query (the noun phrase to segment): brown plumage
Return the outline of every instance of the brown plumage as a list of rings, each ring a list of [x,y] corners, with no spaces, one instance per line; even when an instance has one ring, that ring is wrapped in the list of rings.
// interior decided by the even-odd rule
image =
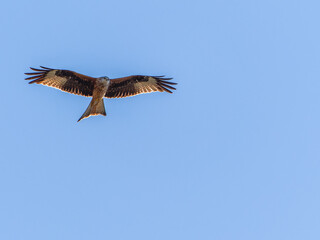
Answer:
[[[95,78],[80,74],[73,71],[57,69],[53,69],[41,66],[41,69],[29,68],[35,72],[25,73],[27,75],[32,75],[25,80],[33,80],[29,82],[29,84],[36,83],[52,87],[74,94],[88,97],[92,97],[92,101],[86,111],[78,121],[91,115],[97,115],[99,114],[106,115],[103,102],[103,98],[120,98],[132,96],[144,93],[157,92],[155,91],[172,93],[172,90],[176,90],[172,85],[177,84],[170,81],[173,78],[166,78],[163,76],[153,76],[135,75],[121,78],[111,79],[105,77]]]

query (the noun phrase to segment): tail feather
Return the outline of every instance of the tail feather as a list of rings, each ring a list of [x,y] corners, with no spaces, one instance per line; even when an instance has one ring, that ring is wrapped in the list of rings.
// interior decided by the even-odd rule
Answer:
[[[92,99],[89,105],[86,110],[83,114],[79,119],[78,122],[85,118],[86,118],[92,115],[102,115],[106,116],[105,106],[104,105],[103,98],[97,101],[99,102],[96,102],[96,100]]]

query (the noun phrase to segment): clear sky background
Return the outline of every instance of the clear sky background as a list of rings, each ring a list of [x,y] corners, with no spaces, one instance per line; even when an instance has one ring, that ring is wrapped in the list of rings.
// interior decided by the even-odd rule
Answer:
[[[45,1],[2,1],[0,8],[1,89],[0,150],[0,239],[11,240],[101,240],[106,239],[169,240],[300,239],[320,239],[320,58],[319,1],[275,0],[262,1],[250,0],[174,1],[170,0],[140,1],[71,1]],[[77,123],[91,99],[66,93],[40,85],[28,85],[24,78],[29,66],[40,66],[73,70],[93,77],[106,76],[113,78],[136,74],[172,76],[178,84],[175,94],[160,93],[146,94],[124,99],[105,99],[107,117],[92,117]]]

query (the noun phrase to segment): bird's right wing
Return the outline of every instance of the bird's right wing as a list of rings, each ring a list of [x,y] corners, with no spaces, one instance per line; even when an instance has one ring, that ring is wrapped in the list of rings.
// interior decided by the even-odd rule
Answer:
[[[96,78],[91,77],[67,70],[55,69],[47,68],[41,66],[42,69],[29,68],[35,72],[27,73],[24,74],[28,75],[32,75],[25,80],[33,80],[28,83],[30,84],[35,83],[40,84],[59,89],[63,91],[78,95],[86,96],[89,97],[93,95],[93,91]]]

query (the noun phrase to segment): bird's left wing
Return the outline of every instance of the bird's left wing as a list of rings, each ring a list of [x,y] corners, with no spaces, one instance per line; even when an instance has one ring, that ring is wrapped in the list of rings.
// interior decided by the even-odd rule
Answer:
[[[110,80],[110,85],[104,97],[111,98],[120,98],[132,96],[139,94],[145,93],[156,92],[156,91],[160,92],[164,92],[173,93],[169,90],[177,90],[171,85],[175,85],[176,83],[169,81],[173,78],[164,78],[164,76],[150,76],[136,75],[120,78]]]
[[[28,75],[32,75],[25,80],[33,80],[28,83],[30,84],[35,83],[40,84],[59,89],[63,91],[78,95],[87,96],[87,97],[92,96],[95,82],[96,78],[94,78],[74,72],[69,70],[53,69],[40,66],[43,69],[29,68],[35,72],[27,73],[24,74]]]

